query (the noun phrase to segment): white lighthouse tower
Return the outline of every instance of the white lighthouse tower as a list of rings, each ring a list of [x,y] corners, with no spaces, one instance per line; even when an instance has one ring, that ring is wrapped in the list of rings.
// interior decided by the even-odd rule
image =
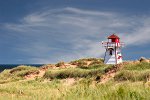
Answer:
[[[104,58],[104,63],[107,64],[117,64],[122,63],[122,62],[121,48],[122,48],[124,44],[123,42],[120,42],[120,39],[117,35],[113,34],[111,35],[107,38],[108,40],[108,42],[102,42],[102,44],[105,48],[106,50]]]

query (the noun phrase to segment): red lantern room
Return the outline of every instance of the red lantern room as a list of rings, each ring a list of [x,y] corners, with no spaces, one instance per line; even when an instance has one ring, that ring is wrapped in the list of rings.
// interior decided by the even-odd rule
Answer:
[[[102,42],[102,45],[107,48],[119,47],[120,48],[124,46],[124,43],[119,41],[121,40],[120,39],[117,35],[113,34],[107,37],[108,41],[109,42]]]
[[[111,40],[111,42],[119,43],[119,39],[120,39],[117,35],[113,34],[107,38]]]

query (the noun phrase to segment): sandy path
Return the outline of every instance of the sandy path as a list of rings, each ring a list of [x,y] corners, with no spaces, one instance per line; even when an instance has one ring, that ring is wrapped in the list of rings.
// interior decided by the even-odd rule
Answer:
[[[121,64],[117,65],[116,65],[102,76],[100,80],[100,83],[105,83],[113,78],[114,78],[115,74],[116,76],[117,70],[118,72],[121,68],[122,70],[123,65]]]

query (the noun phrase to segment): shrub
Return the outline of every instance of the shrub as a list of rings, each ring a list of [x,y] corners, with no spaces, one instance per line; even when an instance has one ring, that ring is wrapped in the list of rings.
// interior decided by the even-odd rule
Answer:
[[[54,78],[58,79],[56,78],[60,79],[67,78],[75,78],[80,77],[81,78],[86,77],[84,78],[89,77],[96,76],[97,74],[102,73],[103,70],[101,69],[94,69],[90,70],[82,69],[76,68],[78,69],[73,69],[69,68],[71,69],[67,69],[55,70],[49,70],[45,73],[44,78],[56,79]]]
[[[81,60],[76,60],[78,61],[74,61],[70,62],[70,64],[79,66],[80,67],[86,67],[87,65],[87,63],[85,61]]]
[[[64,66],[66,64],[64,62],[60,62],[55,65],[57,67]]]

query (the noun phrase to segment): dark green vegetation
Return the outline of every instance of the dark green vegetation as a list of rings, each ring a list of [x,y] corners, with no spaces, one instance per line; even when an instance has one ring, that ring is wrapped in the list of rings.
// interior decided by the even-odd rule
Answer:
[[[85,59],[81,59],[69,62],[71,63],[69,64],[76,65],[81,68],[89,68],[87,69],[91,68],[94,68],[105,64],[103,64],[103,59],[89,58]],[[89,61],[90,63],[88,66]]]
[[[124,65],[124,68],[120,71],[118,72],[114,78],[116,81],[144,81],[145,82],[149,80],[150,78],[150,63],[142,62],[143,63],[134,64],[130,64]]]
[[[39,68],[27,66],[21,66],[8,70],[4,70],[4,71],[0,73],[0,100],[12,100],[10,99],[17,100],[149,100],[150,98],[150,63],[146,62],[139,62],[135,63],[131,62],[127,62],[120,65],[118,66],[122,66],[121,69],[117,70],[114,77],[110,77],[110,80],[106,81],[105,83],[101,83],[101,77],[107,73],[111,70],[115,68],[113,65],[107,65],[103,64],[103,59],[89,58],[87,59],[82,59],[70,62],[69,64],[73,66],[74,64],[75,68],[71,67],[62,68],[60,67],[65,66],[65,62],[61,62],[55,65],[56,67],[57,68],[52,68],[46,67],[47,69],[42,70],[42,68]],[[41,77],[36,77],[27,79],[24,77],[29,75],[34,76],[34,75],[38,75]],[[42,76],[41,71],[45,72]]]
[[[91,59],[89,58],[87,59],[82,59],[70,62],[70,64],[75,65],[77,65],[77,68],[69,68],[53,70],[51,69],[47,70],[44,76],[44,78],[57,79],[72,78],[89,78],[94,77],[98,75],[98,76],[104,74],[107,69],[113,67],[112,65],[107,65],[103,64],[102,59],[91,58]],[[65,64],[62,62],[58,63],[57,62],[56,66],[60,66]],[[91,64],[88,64],[89,63]]]
[[[24,79],[24,76],[27,75],[34,73],[39,73],[38,68],[29,66],[27,66],[21,65],[23,66],[19,66],[15,68],[8,70],[4,70],[4,71],[0,73],[0,84],[9,82],[16,81]]]
[[[82,69],[78,68],[74,69],[70,68],[69,69],[65,69],[55,70],[50,70],[46,71],[45,76],[44,74],[44,78],[57,79],[72,78],[90,78],[90,77],[98,75],[104,73],[104,68],[94,69],[89,69],[91,70],[87,69]]]

